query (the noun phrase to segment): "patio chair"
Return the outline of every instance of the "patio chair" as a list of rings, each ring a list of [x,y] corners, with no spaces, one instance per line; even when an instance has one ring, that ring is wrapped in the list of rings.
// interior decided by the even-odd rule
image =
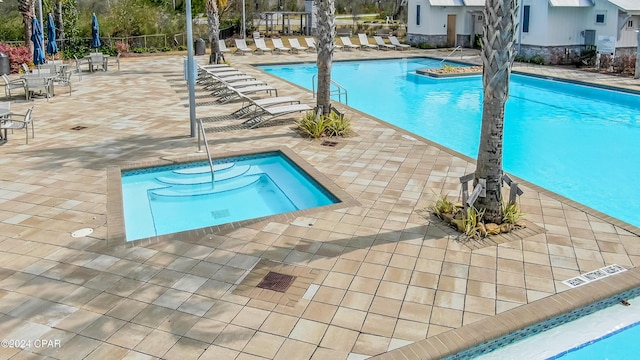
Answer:
[[[28,74],[31,73],[31,69],[29,67],[26,63],[22,63],[21,66],[24,73],[24,74]]]
[[[88,61],[89,67],[89,71],[92,72],[97,68],[99,67],[101,70],[106,71],[107,67],[107,58],[101,53],[91,53],[89,56]]]
[[[80,58],[80,59],[75,55],[74,54],[74,59],[79,72],[81,74],[82,72],[81,66],[86,63],[87,63],[87,59],[83,58]],[[79,76],[81,79],[81,75]]]
[[[305,38],[305,41],[307,45],[308,49],[308,51],[317,51],[317,46],[316,48],[315,40],[312,38]]]
[[[294,97],[289,96],[260,98],[261,99],[254,99],[250,97],[243,94],[239,94],[243,101],[241,108],[230,114],[239,119],[244,117],[255,113],[261,108],[269,107],[277,105],[288,104],[292,105],[295,104],[299,104],[300,100]]]
[[[273,51],[273,49],[266,46],[266,44],[264,38],[254,39],[256,47],[256,53],[259,53],[257,52],[264,54],[265,52],[269,52],[272,53]]]
[[[276,51],[277,51],[280,53],[284,52],[283,51],[287,52],[291,52],[291,48],[287,47],[284,46],[282,39],[278,38],[275,38],[271,40]]]
[[[339,38],[341,39],[344,49],[359,49],[359,46],[352,44],[350,38],[345,36]]]
[[[369,49],[379,49],[378,45],[370,44],[368,38],[366,34],[358,34],[358,39],[360,44],[360,48]]]
[[[26,96],[26,100],[28,101],[32,99],[32,96],[36,91],[40,93],[44,93],[48,102],[51,96],[52,92],[52,78],[42,77],[29,77],[24,79],[24,88]]]
[[[296,52],[299,51],[305,51],[309,49],[308,47],[304,47],[300,45],[298,39],[296,38],[292,38],[288,40],[291,48],[293,49],[291,50]]]
[[[292,105],[288,105],[273,107],[259,107],[259,111],[256,111],[255,115],[243,122],[244,125],[248,125],[250,129],[252,129],[264,124],[278,117],[291,114],[313,110],[309,105],[305,104],[296,104]]]
[[[254,50],[248,47],[245,40],[243,39],[234,39],[237,50],[235,53],[239,53],[238,52],[243,55],[248,52],[253,52]]]
[[[394,45],[385,43],[381,36],[373,36],[374,39],[379,48],[379,49],[386,50],[393,50],[397,47]]]
[[[396,46],[396,49],[401,50],[409,49],[412,46],[405,44],[401,44],[397,38],[398,37],[393,36],[389,36],[389,39],[392,45]]]
[[[217,42],[219,42],[219,46],[221,53],[224,53],[229,52],[231,51],[227,48],[226,43],[224,40],[221,39]]]
[[[271,86],[264,84],[266,85],[258,85],[237,89],[231,86],[228,87],[229,92],[218,99],[216,103],[224,104],[234,100],[240,99],[242,95],[247,95],[265,91],[271,96],[274,92],[277,97],[277,89]]]
[[[29,108],[25,114],[10,113],[8,117],[0,121],[0,130],[4,130],[4,140],[7,140],[7,129],[16,130],[25,129],[26,133],[26,142],[28,145],[28,133],[29,125],[31,125],[32,133],[32,138],[34,138],[34,125],[33,121],[32,116],[33,107]]]
[[[64,86],[69,87],[69,96],[71,96],[72,88],[71,75],[72,77],[73,73],[69,71],[64,73],[53,79],[53,85],[56,86]]]
[[[9,99],[13,98],[12,97],[11,94],[11,90],[16,89],[24,89],[24,83],[23,79],[19,79],[9,80],[8,75],[4,74],[3,73],[2,78],[4,82],[5,92],[5,97]]]

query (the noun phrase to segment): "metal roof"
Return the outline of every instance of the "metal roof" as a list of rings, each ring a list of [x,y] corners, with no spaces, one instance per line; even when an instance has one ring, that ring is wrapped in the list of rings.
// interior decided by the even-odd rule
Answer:
[[[433,6],[464,6],[464,4],[463,0],[429,0],[430,5]]]
[[[554,7],[589,7],[594,6],[594,4],[592,0],[549,0],[550,5]]]
[[[468,6],[485,6],[485,0],[464,0],[465,5]]]
[[[624,11],[640,11],[640,1],[636,0],[609,0],[609,2],[615,5]]]

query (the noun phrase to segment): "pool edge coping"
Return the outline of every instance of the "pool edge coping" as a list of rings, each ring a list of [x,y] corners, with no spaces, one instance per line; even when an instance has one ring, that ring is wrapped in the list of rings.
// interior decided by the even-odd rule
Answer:
[[[261,217],[218,225],[128,241],[126,239],[122,192],[121,174],[123,170],[141,169],[146,167],[163,166],[207,160],[207,155],[178,155],[174,157],[164,157],[158,160],[126,163],[107,167],[107,241],[106,246],[111,249],[127,248],[153,244],[166,241],[177,240],[196,243],[204,237],[229,232],[242,227],[265,221],[289,221],[301,216],[306,216],[322,211],[328,211],[356,206],[361,204],[326,175],[322,173],[305,160],[289,147],[283,146],[256,150],[236,151],[213,155],[212,160],[233,157],[238,157],[273,152],[280,152],[340,202],[317,207]]]

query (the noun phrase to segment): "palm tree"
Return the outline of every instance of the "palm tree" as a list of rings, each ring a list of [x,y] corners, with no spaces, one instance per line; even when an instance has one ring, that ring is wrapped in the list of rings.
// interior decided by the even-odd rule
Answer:
[[[208,22],[209,38],[211,50],[209,61],[209,64],[215,64],[219,63],[223,60],[223,56],[219,46],[220,11],[220,9],[225,7],[227,4],[227,0],[207,0],[206,7]]]
[[[517,22],[517,16],[518,0],[487,0],[484,12],[484,32],[482,53],[484,94],[481,135],[475,175],[474,187],[480,179],[486,179],[486,196],[477,198],[476,206],[480,211],[484,210],[484,218],[486,222],[493,222],[498,224],[502,223],[502,199],[501,190],[503,170],[502,165],[504,117],[505,104],[508,98],[509,90],[509,80],[514,57],[514,46]]]
[[[335,7],[334,0],[316,0],[317,8],[317,16],[318,46],[317,57],[318,79],[317,107],[322,107],[323,115],[328,115],[331,110],[331,101],[330,94],[331,78],[332,58],[335,45]]]
[[[19,0],[18,2],[19,10],[23,16],[23,20],[25,36],[25,43],[29,48],[31,53],[33,53],[33,42],[31,41],[32,29],[32,19],[35,14],[35,10],[34,6],[35,4],[35,0]]]

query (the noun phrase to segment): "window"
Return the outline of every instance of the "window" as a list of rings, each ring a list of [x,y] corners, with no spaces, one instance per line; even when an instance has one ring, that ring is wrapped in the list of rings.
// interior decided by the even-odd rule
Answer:
[[[416,7],[416,25],[420,25],[420,13],[421,7],[422,6],[418,5]]]
[[[629,20],[627,23],[627,28],[632,29],[633,29],[634,25],[633,27],[633,20]]]
[[[483,19],[483,15],[478,15],[477,19],[478,21],[482,21]]]
[[[605,24],[605,13],[598,13],[596,14],[596,18],[595,20],[596,24]]]
[[[522,32],[527,33],[529,32],[530,12],[530,7],[529,5],[525,5],[523,8],[523,13],[522,28]]]

